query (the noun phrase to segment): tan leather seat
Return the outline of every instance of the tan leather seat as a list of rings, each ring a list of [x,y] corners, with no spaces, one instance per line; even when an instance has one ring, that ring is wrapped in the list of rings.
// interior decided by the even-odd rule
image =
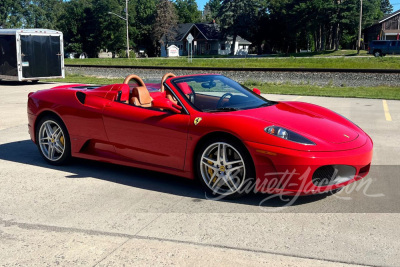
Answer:
[[[132,104],[136,106],[145,107],[151,107],[153,99],[151,97],[149,92],[145,86],[141,86],[137,87],[134,87],[132,90],[132,95],[130,99],[130,104]]]

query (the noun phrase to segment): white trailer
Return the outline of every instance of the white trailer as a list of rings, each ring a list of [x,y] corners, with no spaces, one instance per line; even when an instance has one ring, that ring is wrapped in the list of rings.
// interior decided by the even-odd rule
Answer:
[[[46,79],[61,78],[65,78],[64,59],[63,34],[59,31],[44,29],[0,29],[0,80],[35,81]]]

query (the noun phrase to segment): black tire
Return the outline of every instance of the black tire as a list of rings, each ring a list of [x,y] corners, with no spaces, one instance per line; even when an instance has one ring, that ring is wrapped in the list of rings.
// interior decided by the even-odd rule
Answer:
[[[33,80],[31,82],[34,84],[36,84],[40,81],[38,80]]]
[[[374,56],[377,57],[382,57],[383,56],[381,51],[379,50],[375,50],[374,52]]]
[[[197,151],[195,159],[195,171],[198,180],[206,191],[209,198],[220,199],[224,198],[229,199],[235,199],[247,194],[246,190],[253,191],[255,184],[255,174],[254,165],[251,156],[245,146],[240,142],[232,138],[222,137],[220,138],[213,138],[202,143]],[[226,151],[225,155],[226,159],[225,164],[217,158],[218,148],[221,151],[223,145]],[[205,156],[213,161],[203,160]],[[226,183],[223,179],[227,179],[231,182]],[[239,161],[242,160],[242,163],[235,163],[235,161]]]
[[[70,160],[71,156],[71,147],[70,138],[66,127],[62,121],[57,116],[53,115],[47,115],[40,119],[35,130],[36,130],[36,143],[40,153],[45,160],[50,164],[55,165],[61,165],[66,163]],[[49,130],[54,132],[52,134],[48,134]],[[60,131],[62,133],[59,135]]]

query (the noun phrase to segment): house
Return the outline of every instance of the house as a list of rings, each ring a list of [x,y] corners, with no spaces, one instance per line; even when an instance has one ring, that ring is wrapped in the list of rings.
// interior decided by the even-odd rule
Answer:
[[[399,10],[391,14],[388,14],[379,21],[373,25],[365,29],[364,30],[364,40],[366,44],[373,40],[397,40],[400,34],[400,10]]]
[[[161,57],[167,57],[167,46],[174,45],[178,47],[180,56],[186,56],[190,50],[188,42],[186,39],[190,33],[194,38],[192,43],[193,55],[230,55],[233,40],[232,35],[224,38],[220,30],[219,25],[214,22],[210,23],[189,23],[176,25],[172,30],[172,35],[168,38],[164,35],[160,41],[161,45]],[[252,43],[238,36],[235,43],[235,55],[247,55],[249,47]]]

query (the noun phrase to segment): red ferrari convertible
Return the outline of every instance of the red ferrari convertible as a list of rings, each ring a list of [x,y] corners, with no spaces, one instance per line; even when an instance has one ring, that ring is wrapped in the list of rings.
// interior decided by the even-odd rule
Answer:
[[[142,168],[199,180],[208,191],[218,196],[238,197],[251,189],[260,192],[294,195],[314,194],[338,189],[362,178],[368,174],[372,157],[373,141],[363,130],[342,116],[323,107],[301,102],[274,102],[263,98],[257,89],[250,90],[229,78],[216,74],[182,76],[178,77],[170,73],[163,77],[160,84],[145,84],[141,78],[130,74],[123,83],[103,86],[79,85],[61,86],[29,94],[28,107],[29,131],[31,138],[46,161],[56,165],[64,163],[71,157],[82,158]]]

